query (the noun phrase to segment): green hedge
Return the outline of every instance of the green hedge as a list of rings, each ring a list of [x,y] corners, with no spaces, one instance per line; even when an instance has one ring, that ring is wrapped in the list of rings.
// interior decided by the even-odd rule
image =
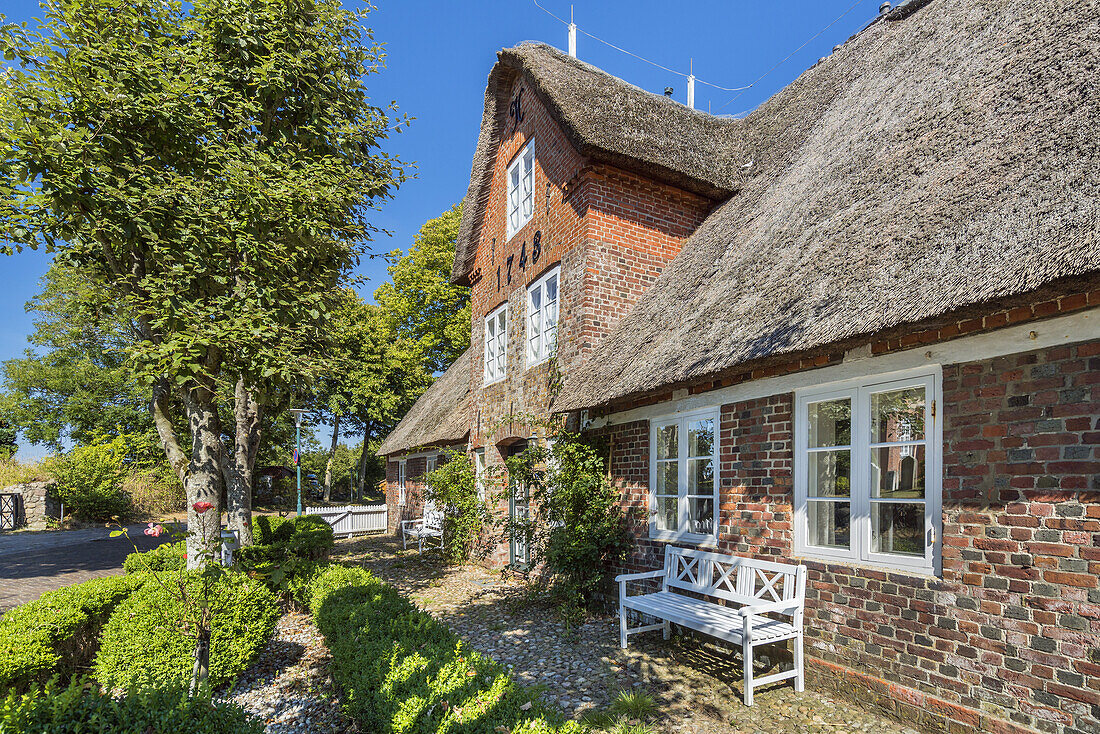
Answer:
[[[332,529],[321,517],[309,515],[298,517],[258,516],[253,519],[253,533],[256,545],[238,550],[237,561],[240,568],[254,577],[263,579],[272,590],[281,591],[305,605],[304,586],[313,575],[320,559],[326,557],[334,545],[334,537]]]
[[[78,680],[64,689],[51,684],[44,690],[20,696],[13,692],[0,702],[0,734],[20,732],[49,732],[59,734],[115,734],[119,732],[193,734],[260,734],[265,730],[263,724],[252,718],[236,705],[222,702],[213,703],[201,697],[189,698],[183,689],[150,689],[129,692],[125,697],[114,699],[95,686],[86,686]]]
[[[124,561],[124,570],[129,574],[137,574],[144,573],[150,570],[157,572],[179,570],[186,567],[186,544],[184,540],[174,543],[166,543],[145,552],[137,552],[129,554]]]
[[[394,589],[361,568],[330,565],[315,575],[309,587],[311,609],[333,657],[331,672],[341,688],[346,712],[357,720],[362,731],[408,734],[496,734],[502,730],[515,734],[575,734],[584,730],[575,722],[561,723],[561,715],[547,709],[531,694],[518,687],[499,664],[466,647],[447,627],[420,611]]]
[[[66,678],[91,661],[96,652],[99,633],[112,611],[146,582],[147,576],[119,576],[96,579],[45,593],[37,600],[11,610],[0,617],[0,691],[21,690],[43,683],[56,674]]]
[[[148,583],[117,608],[104,628],[94,670],[94,677],[106,687],[131,688],[144,685],[185,685],[190,679],[193,663],[194,638],[184,634],[178,622],[182,608],[176,591],[182,583],[193,598],[200,599],[203,582],[202,572],[175,571],[160,575],[171,593],[158,583]],[[270,638],[280,613],[276,597],[261,583],[234,572],[219,576],[212,588],[211,603],[214,614],[211,626],[210,659],[210,683],[216,685],[242,673]]]

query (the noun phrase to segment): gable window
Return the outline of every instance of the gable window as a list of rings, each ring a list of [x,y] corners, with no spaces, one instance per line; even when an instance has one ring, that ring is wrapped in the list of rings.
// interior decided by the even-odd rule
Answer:
[[[507,234],[508,240],[531,219],[533,212],[534,174],[534,143],[528,143],[516,156],[507,171],[507,190],[508,212]]]
[[[927,373],[900,380],[866,379],[841,387],[800,391],[797,396],[795,426],[795,546],[800,554],[828,559],[840,559],[905,570],[934,572],[938,561],[936,547],[941,498],[940,466],[942,442],[936,420],[939,389],[938,374]]]
[[[485,317],[485,337],[484,382],[488,384],[503,379],[506,373],[507,319],[508,311],[507,302]]]
[[[400,460],[398,467],[398,505],[403,507],[406,503],[406,488],[407,466],[406,460]]]
[[[650,521],[650,536],[656,538],[679,539],[697,542],[716,541],[718,496],[717,469],[717,449],[718,411],[714,409],[654,421],[651,428]]]
[[[553,354],[556,341],[558,314],[558,298],[560,267],[555,267],[530,286],[527,293],[527,310],[528,314],[527,325],[527,363],[529,367],[543,362]]]

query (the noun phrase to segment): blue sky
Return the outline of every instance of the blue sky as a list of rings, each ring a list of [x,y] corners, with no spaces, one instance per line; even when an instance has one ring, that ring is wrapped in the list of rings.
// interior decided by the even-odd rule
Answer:
[[[408,130],[386,141],[386,149],[415,164],[414,175],[375,218],[376,225],[394,233],[375,242],[376,253],[407,247],[423,222],[447,209],[465,194],[482,111],[484,86],[498,49],[526,40],[540,40],[565,49],[568,34],[564,26],[529,0],[451,2],[444,0],[375,0],[378,7],[367,20],[378,40],[387,43],[387,69],[367,80],[372,97],[381,107],[396,99],[402,111],[416,119]],[[578,28],[578,57],[636,85],[657,93],[672,85],[675,99],[685,101],[686,79],[622,53],[586,36],[586,32],[669,68],[686,72],[692,59],[697,78],[728,88],[743,87],[771,70],[755,87],[743,92],[725,92],[697,82],[696,108],[729,114],[750,111],[871,20],[878,12],[877,0],[788,0],[784,2],[616,0],[572,3]],[[22,310],[50,262],[44,253],[28,252],[0,259],[0,361],[18,356],[25,347],[32,318]],[[37,0],[4,0],[1,10],[10,21],[32,21],[39,13]],[[387,276],[380,257],[363,262],[360,274],[370,279],[363,289],[367,297]],[[571,5],[564,0],[539,0],[541,6],[567,20]]]

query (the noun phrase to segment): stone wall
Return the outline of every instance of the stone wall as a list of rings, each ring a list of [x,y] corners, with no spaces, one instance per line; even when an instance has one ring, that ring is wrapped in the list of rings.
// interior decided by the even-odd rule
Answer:
[[[17,525],[35,530],[43,530],[47,528],[47,518],[56,519],[60,517],[60,505],[54,492],[54,483],[49,481],[40,481],[14,485],[1,489],[0,493],[13,493],[19,495],[17,511]]]

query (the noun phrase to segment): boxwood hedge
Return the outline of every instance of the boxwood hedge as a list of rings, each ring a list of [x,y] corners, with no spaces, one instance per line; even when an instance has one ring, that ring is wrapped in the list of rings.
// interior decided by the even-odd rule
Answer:
[[[447,627],[420,611],[394,589],[361,568],[330,565],[315,575],[309,588],[311,609],[333,657],[332,674],[343,691],[345,710],[357,720],[362,731],[408,734],[495,734],[504,730],[513,734],[559,733],[574,734],[583,730],[576,722],[561,722],[561,716],[548,710],[534,697],[516,684],[499,664],[466,647]]]
[[[262,734],[264,726],[235,705],[223,702],[212,703],[201,697],[189,698],[185,690],[178,688],[147,689],[131,692],[120,698],[113,698],[96,686],[74,681],[67,688],[50,685],[44,690],[21,696],[13,692],[0,701],[0,734],[37,732],[93,734],[168,732],[175,734]]]
[[[94,670],[95,679],[108,688],[132,688],[145,685],[185,685],[190,679],[193,662],[194,639],[184,633],[179,624],[182,606],[175,591],[182,583],[192,597],[199,600],[204,580],[200,571],[176,571],[161,574],[165,586],[151,581],[117,608],[104,628]],[[241,673],[270,638],[280,613],[276,597],[262,583],[230,571],[212,582],[211,601],[210,684],[216,685]]]
[[[146,576],[119,576],[96,579],[45,593],[37,600],[11,610],[0,616],[0,691],[13,690],[22,691],[33,685],[44,683],[52,676],[57,675],[67,678],[91,661],[97,650],[99,633],[113,610],[148,580]]]
[[[166,543],[144,552],[137,552],[129,554],[124,561],[124,569],[128,574],[143,573],[151,570],[156,572],[178,570],[186,567],[186,544],[184,540],[174,543]]]

